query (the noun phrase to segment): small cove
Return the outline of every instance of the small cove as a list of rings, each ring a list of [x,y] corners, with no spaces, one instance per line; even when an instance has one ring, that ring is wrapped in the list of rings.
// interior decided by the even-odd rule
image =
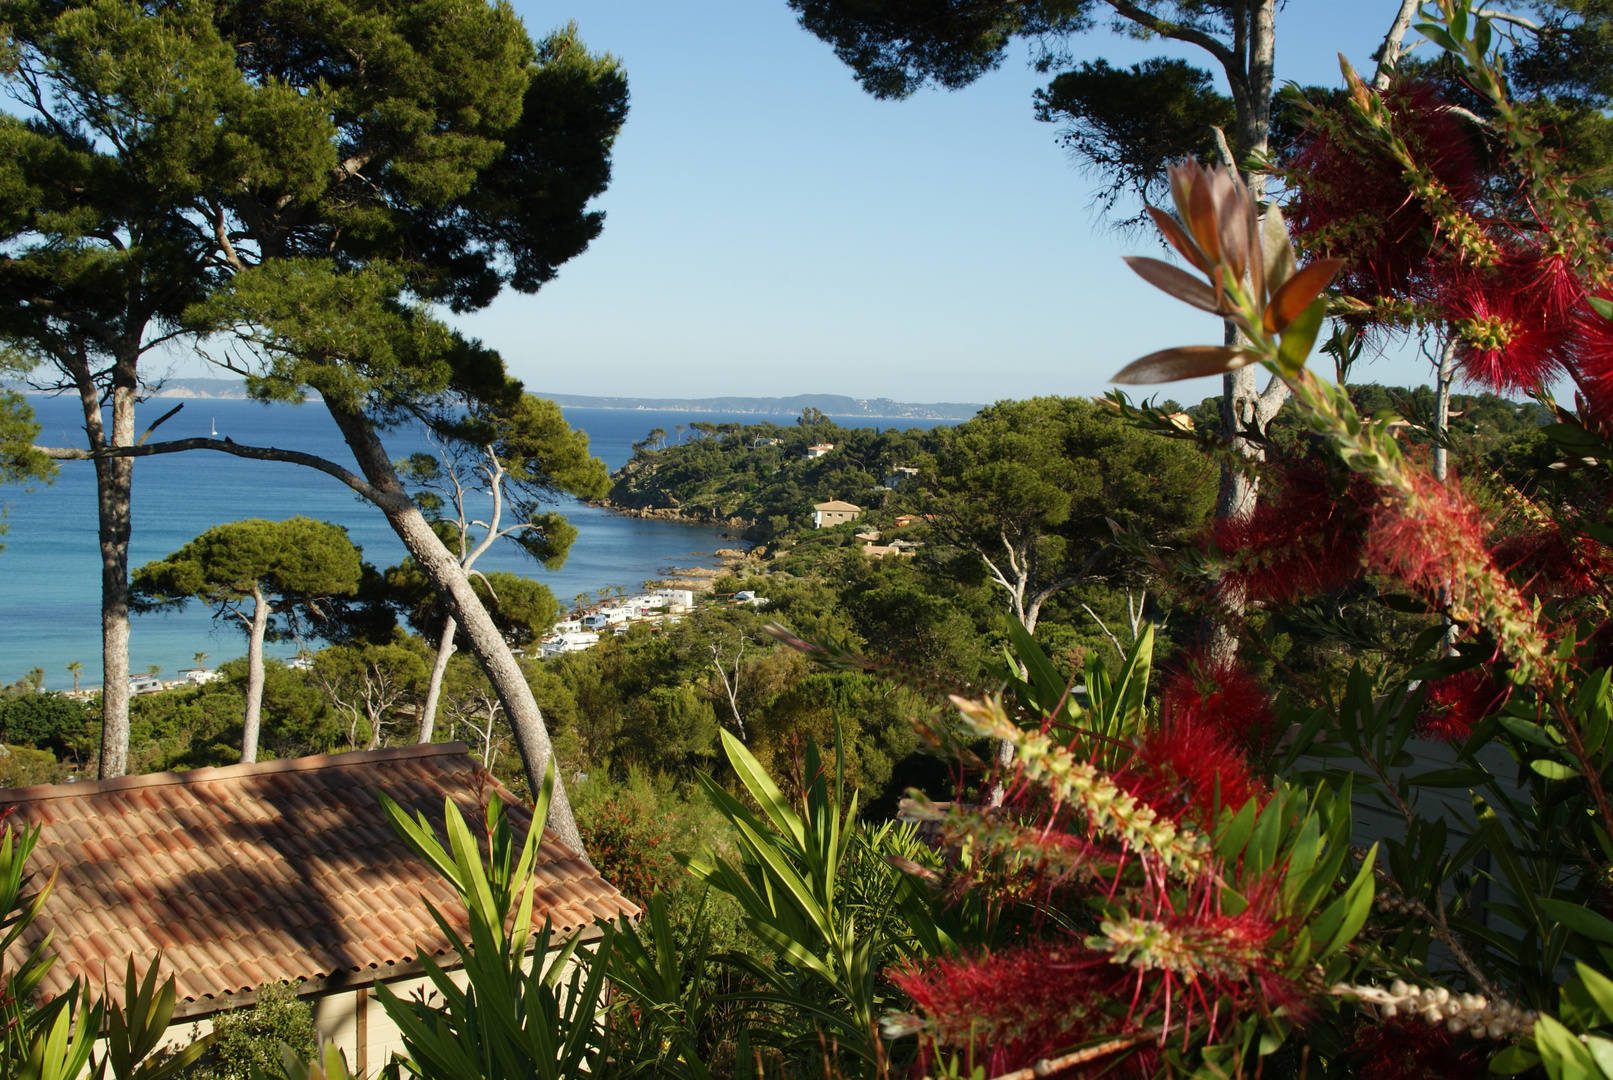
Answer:
[[[0,559],[0,680],[8,682],[39,666],[49,689],[71,689],[67,663],[82,663],[81,686],[100,682],[99,573],[93,468],[89,462],[63,462],[51,485],[0,488],[10,527]],[[344,525],[366,560],[381,569],[401,561],[405,551],[379,511],[330,476],[292,464],[251,461],[213,452],[199,451],[141,459],[135,467],[130,568],[170,553],[209,527],[241,518],[303,515]],[[562,570],[548,572],[510,543],[496,544],[476,565],[482,569],[511,571],[543,581],[561,601],[617,584],[632,588],[674,566],[715,566],[714,550],[741,544],[713,526],[626,517],[564,498],[558,505],[580,533]],[[190,399],[152,438],[173,439],[218,434],[245,444],[299,449],[352,467],[352,459],[329,417],[317,403],[293,406],[224,399]],[[194,604],[182,612],[133,616],[131,634],[131,670],[138,673],[156,664],[167,679],[205,651],[210,666],[244,653],[244,638],[232,622],[215,621],[208,609]],[[631,456],[633,442],[657,426],[671,431],[694,420],[793,423],[789,416],[566,408],[568,421],[590,434],[591,447],[614,471]],[[44,444],[83,446],[82,418],[74,398],[30,395]],[[387,449],[395,459],[430,448],[417,432],[401,429],[386,434]],[[148,401],[139,409],[139,430],[181,402],[167,398]],[[840,421],[861,426],[930,426],[935,422],[858,417]],[[271,644],[270,655],[289,656],[297,650],[294,642]]]

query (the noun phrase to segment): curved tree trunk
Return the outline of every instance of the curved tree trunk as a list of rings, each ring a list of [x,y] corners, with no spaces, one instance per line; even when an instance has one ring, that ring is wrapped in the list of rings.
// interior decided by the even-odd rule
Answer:
[[[417,743],[426,744],[432,742],[435,715],[439,705],[442,685],[448,663],[455,649],[454,643],[457,627],[457,621],[450,615],[444,624],[430,677],[427,694],[422,708]]]
[[[256,585],[253,590],[254,606],[250,628],[246,698],[243,725],[242,750],[239,763],[248,764],[256,761],[260,734],[261,706],[265,678],[263,650],[270,605]]]
[[[369,483],[376,489],[376,501],[405,547],[431,579],[495,689],[510,721],[531,791],[537,793],[553,757],[553,748],[540,710],[510,648],[477,597],[462,566],[439,539],[404,488],[381,441],[365,416],[325,403]],[[564,843],[586,856],[558,766],[548,822]]]

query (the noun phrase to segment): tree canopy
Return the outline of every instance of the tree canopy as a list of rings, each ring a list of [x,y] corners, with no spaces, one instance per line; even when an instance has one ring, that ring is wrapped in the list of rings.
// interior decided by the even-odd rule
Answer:
[[[1093,573],[1112,540],[1111,518],[1166,542],[1183,537],[1202,524],[1214,503],[1213,473],[1202,456],[1184,447],[1139,432],[1084,399],[1038,398],[992,405],[966,423],[940,433],[941,445],[922,480],[929,494],[927,508],[933,533],[982,562],[993,582],[1008,595],[1012,613],[1033,631],[1043,602]]]
[[[264,678],[263,644],[269,635],[288,632],[287,625],[270,625],[276,614],[293,630],[311,618],[316,625],[329,620],[331,598],[357,593],[362,577],[360,552],[342,527],[297,516],[281,522],[252,519],[215,526],[168,557],[136,569],[130,593],[136,610],[182,607],[193,599],[214,606],[219,615],[237,617],[248,635],[249,647],[241,762],[256,761]]]

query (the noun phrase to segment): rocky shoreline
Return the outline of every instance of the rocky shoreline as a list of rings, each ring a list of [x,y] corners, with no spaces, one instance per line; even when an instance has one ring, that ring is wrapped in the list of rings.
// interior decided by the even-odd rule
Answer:
[[[721,548],[712,554],[722,562],[716,567],[663,567],[664,578],[645,583],[653,588],[687,589],[696,592],[711,592],[717,579],[728,574],[740,572],[748,568],[755,568],[757,561],[752,553],[737,549]]]
[[[725,517],[708,509],[685,509],[677,507],[633,507],[617,505],[607,498],[589,504],[622,516],[704,525],[710,525],[737,530],[744,530],[754,523],[749,519],[736,516]]]

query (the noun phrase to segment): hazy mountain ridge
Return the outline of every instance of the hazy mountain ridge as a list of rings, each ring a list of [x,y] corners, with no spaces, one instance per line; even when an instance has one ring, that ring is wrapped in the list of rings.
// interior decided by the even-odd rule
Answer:
[[[554,400],[559,406],[644,411],[710,412],[769,415],[797,415],[809,407],[837,417],[967,420],[984,406],[968,403],[903,403],[887,398],[861,399],[843,395],[807,394],[784,397],[747,397],[733,396],[681,399],[671,399],[552,394],[538,392],[538,396]],[[154,397],[245,400],[245,383],[239,380],[206,378],[176,378],[165,381]]]
[[[946,402],[922,404],[898,402],[888,398],[861,399],[843,395],[807,394],[784,397],[748,397],[732,396],[680,399],[667,399],[548,394],[534,391],[541,397],[549,398],[562,406],[649,411],[714,412],[741,414],[795,415],[808,408],[815,408],[827,415],[846,417],[964,420],[974,416],[983,406],[979,404]]]

